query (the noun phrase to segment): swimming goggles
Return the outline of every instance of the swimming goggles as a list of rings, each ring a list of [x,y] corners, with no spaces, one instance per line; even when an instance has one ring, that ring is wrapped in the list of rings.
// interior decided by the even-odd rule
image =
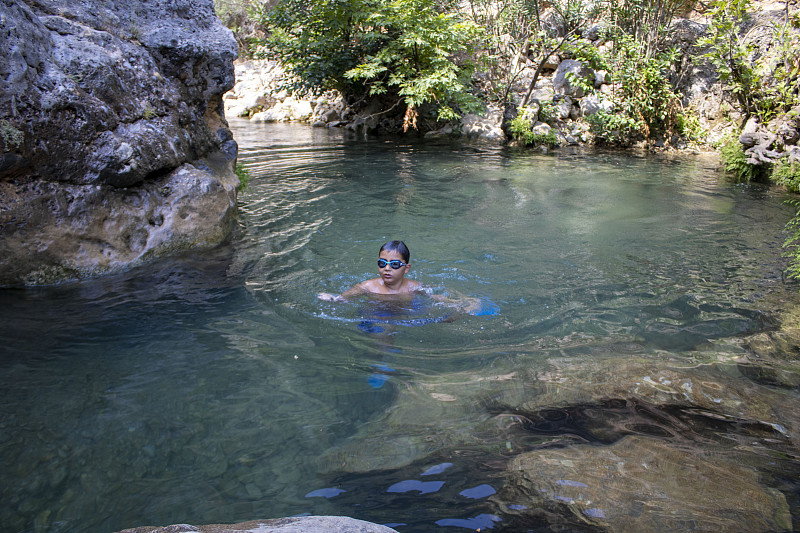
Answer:
[[[396,270],[408,264],[398,260],[394,260],[388,261],[382,258],[377,261],[379,268],[385,268],[387,264],[393,269]]]

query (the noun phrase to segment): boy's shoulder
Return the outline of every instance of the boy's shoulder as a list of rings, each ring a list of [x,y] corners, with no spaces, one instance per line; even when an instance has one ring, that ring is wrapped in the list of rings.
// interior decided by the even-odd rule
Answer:
[[[413,280],[407,279],[404,280],[405,284],[404,289],[409,292],[413,292],[422,290],[424,288],[420,282]]]
[[[381,292],[381,278],[373,278],[375,279],[369,279],[362,282],[357,285],[368,292]]]

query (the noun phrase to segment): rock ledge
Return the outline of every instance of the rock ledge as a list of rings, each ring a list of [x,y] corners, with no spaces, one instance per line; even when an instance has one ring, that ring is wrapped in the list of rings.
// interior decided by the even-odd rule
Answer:
[[[309,516],[307,517],[295,517],[252,521],[230,525],[218,524],[199,526],[180,524],[161,527],[150,527],[146,526],[123,530],[118,533],[186,533],[190,532],[209,533],[329,533],[333,532],[342,533],[397,533],[395,529],[347,517],[335,516]]]

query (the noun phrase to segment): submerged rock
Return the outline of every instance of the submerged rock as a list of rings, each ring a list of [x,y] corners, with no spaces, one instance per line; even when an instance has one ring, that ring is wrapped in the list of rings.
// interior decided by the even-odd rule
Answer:
[[[671,357],[650,358],[632,353],[624,356],[552,357],[536,368],[518,367],[509,361],[495,363],[493,373],[457,373],[434,379],[406,383],[396,402],[378,424],[369,425],[365,430],[330,450],[320,458],[322,469],[328,471],[367,472],[375,468],[399,468],[457,446],[497,448],[497,443],[507,443],[516,451],[516,441],[525,442],[530,439],[529,422],[537,417],[559,416],[575,419],[578,412],[607,413],[612,417],[623,416],[615,406],[653,406],[653,413],[676,411],[701,414],[692,419],[699,427],[720,424],[734,429],[740,425],[762,428],[769,438],[788,446],[798,438],[799,416],[793,403],[781,410],[787,396],[768,387],[742,378],[734,359],[700,364],[701,353],[694,359]],[[601,417],[586,415],[582,432],[604,442],[611,442],[631,433],[629,426],[619,427]],[[672,431],[654,413],[642,428],[658,427],[659,432],[669,435]],[[711,359],[716,355],[709,353],[704,357]]]
[[[224,117],[221,95],[234,85],[233,61],[237,54],[234,36],[216,19],[212,2],[172,1],[106,3],[75,0],[2,0],[0,43],[7,52],[0,56],[0,255],[0,285],[46,283],[124,268],[153,257],[192,247],[217,245],[228,234],[235,209],[237,179],[232,171],[237,149]]]
[[[670,531],[738,532],[792,531],[792,519],[786,499],[780,491],[761,485],[756,471],[742,464],[736,454],[720,457],[715,454],[704,454],[695,449],[656,439],[636,436],[625,438],[610,446],[575,446],[563,449],[545,449],[523,454],[515,458],[509,466],[509,481],[501,497],[504,502],[524,501],[526,510],[507,509],[510,514],[557,514],[563,517],[562,522],[591,525],[605,531],[640,533]]]

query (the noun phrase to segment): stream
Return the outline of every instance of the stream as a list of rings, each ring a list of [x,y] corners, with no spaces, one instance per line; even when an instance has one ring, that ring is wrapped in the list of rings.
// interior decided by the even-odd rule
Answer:
[[[731,184],[710,159],[563,150],[549,153],[391,137],[355,138],[340,130],[231,120],[231,127],[251,178],[239,201],[239,227],[228,243],[212,251],[185,254],[112,276],[50,287],[0,290],[0,470],[3,474],[0,519],[4,532],[105,532],[145,525],[228,523],[296,515],[344,515],[391,526],[400,532],[459,531],[791,531],[800,514],[800,402],[796,363],[772,355],[781,312],[798,307],[798,284],[785,279],[782,245],[793,210],[783,192],[762,186]],[[400,304],[364,297],[345,302],[321,301],[318,292],[338,293],[377,274],[378,249],[391,239],[402,239],[411,250],[409,277],[424,284],[430,293]],[[464,313],[430,295],[479,300],[479,309]]]

